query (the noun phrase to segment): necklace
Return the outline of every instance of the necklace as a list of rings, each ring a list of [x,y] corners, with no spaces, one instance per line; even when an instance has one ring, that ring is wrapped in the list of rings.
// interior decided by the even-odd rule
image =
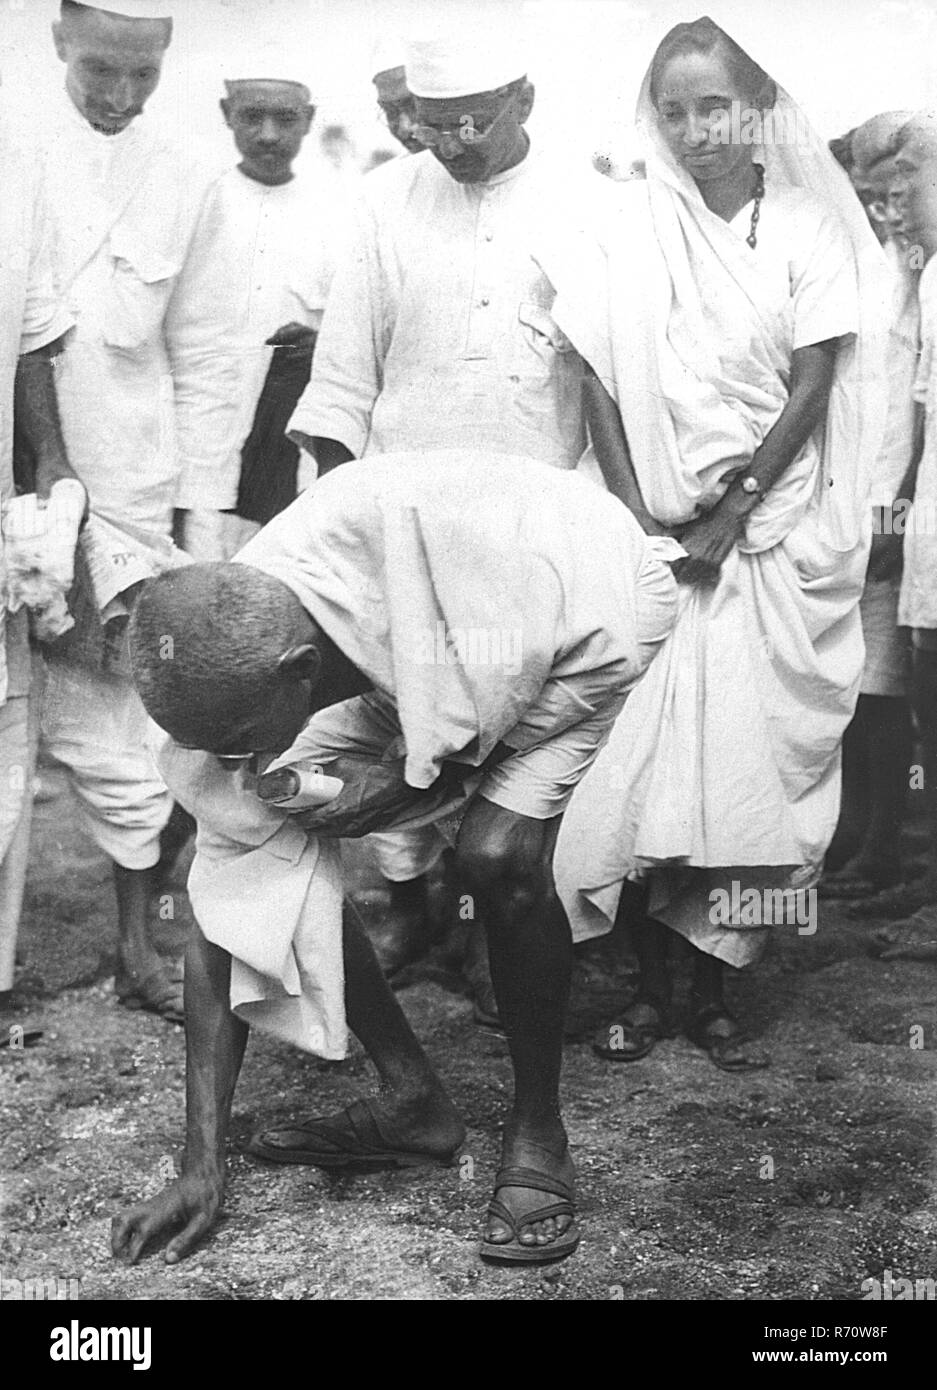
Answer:
[[[756,232],[760,217],[761,204],[765,191],[765,170],[763,165],[753,161],[753,167],[757,175],[757,181],[754,196],[754,203],[751,216],[750,231],[746,239],[747,244],[754,250],[756,248],[757,240]]]

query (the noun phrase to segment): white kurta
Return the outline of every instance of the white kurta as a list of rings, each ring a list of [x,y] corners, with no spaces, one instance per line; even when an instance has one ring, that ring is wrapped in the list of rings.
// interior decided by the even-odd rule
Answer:
[[[746,524],[744,539],[723,563],[716,588],[683,587],[677,626],[623,711],[603,752],[575,795],[560,830],[555,861],[556,882],[578,937],[609,929],[625,878],[650,876],[649,913],[705,950],[737,966],[757,955],[765,933],[718,924],[708,911],[712,891],[736,880],[743,887],[798,887],[814,881],[837,819],[840,739],[854,709],[863,654],[857,607],[867,556],[860,529],[864,500],[836,469],[855,465],[856,443],[825,461],[822,435],[810,439]],[[624,207],[603,241],[604,307],[612,328],[606,338],[591,300],[561,287],[583,267],[579,253],[558,270],[557,318],[619,399],[644,499],[656,520],[674,525],[712,507],[776,422],[788,397],[793,351],[828,339],[847,338],[839,354],[847,371],[860,321],[855,258],[842,225],[801,188],[769,183],[753,253],[746,246],[751,204],[728,226],[680,202],[654,204],[655,190],[636,185],[622,192]],[[835,386],[829,416],[849,420],[856,390]],[[647,337],[641,354],[632,335],[645,319]],[[659,243],[648,212],[658,213]]]
[[[218,467],[218,436],[233,409],[231,365],[219,354],[209,354],[187,336],[182,270],[207,181],[141,116],[120,134],[108,136],[94,130],[63,93],[41,135],[47,154],[46,192],[51,209],[59,289],[77,324],[56,375],[64,436],[73,468],[88,490],[91,509],[118,526],[126,522],[167,535],[170,529],[181,467],[177,430],[183,451],[210,475]]]
[[[458,184],[429,152],[385,164],[366,177],[352,243],[336,272],[309,384],[291,421],[290,429],[342,441],[356,457],[402,449],[475,447],[531,457],[559,467],[574,468],[584,447],[579,359],[550,316],[553,290],[530,256],[538,229],[601,195],[599,176],[588,172],[571,176],[533,153],[520,164],[482,184]]]
[[[69,329],[71,321],[55,292],[48,218],[37,163],[13,147],[13,142],[0,123],[0,282],[0,506],[5,507],[13,492],[12,458],[14,386],[18,357],[55,341]],[[29,683],[29,661],[25,612],[13,618],[6,615],[6,588],[0,539],[0,706],[9,697],[26,695]]]
[[[198,457],[189,451],[178,497],[181,508],[236,505],[242,448],[250,429],[274,350],[264,343],[277,329],[294,322],[318,330],[325,304],[335,252],[334,240],[342,219],[327,205],[324,190],[309,178],[298,177],[280,186],[265,186],[234,167],[211,184],[192,242],[187,262],[186,316],[192,338],[202,334],[208,352],[227,335],[235,363],[237,411],[230,419],[230,431],[217,472],[208,479]]]
[[[0,509],[5,506],[13,494],[12,457],[14,383],[18,356],[52,343],[68,329],[70,320],[55,296],[46,217],[35,160],[23,154],[24,145],[15,146],[4,120],[0,120],[0,379]],[[13,984],[16,941],[27,863],[32,778],[35,752],[34,701],[29,701],[30,663],[25,611],[8,616],[2,545],[0,539],[0,991],[9,990]]]
[[[906,522],[903,571],[899,607],[899,623],[914,628],[937,630],[937,258],[932,258],[925,267],[919,285],[920,310],[921,354],[914,386],[914,399],[925,408],[924,447],[917,474],[913,505]]]
[[[55,372],[64,439],[72,467],[87,489],[92,514],[160,552],[171,531],[182,457],[189,454],[210,475],[216,472],[226,421],[238,408],[233,368],[222,342],[208,352],[186,318],[185,259],[207,182],[142,116],[113,137],[96,132],[62,92],[39,136],[47,155],[45,187],[51,210],[57,283],[77,326]],[[172,805],[144,746],[147,718],[130,678],[61,662],[49,663],[42,728],[49,754],[67,766],[89,830],[101,848],[125,869],[146,870],[159,859],[159,836]]]

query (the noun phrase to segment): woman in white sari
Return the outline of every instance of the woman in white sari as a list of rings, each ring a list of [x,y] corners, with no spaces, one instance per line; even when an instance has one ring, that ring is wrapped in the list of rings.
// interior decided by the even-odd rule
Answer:
[[[670,538],[682,605],[674,631],[631,696],[599,760],[577,791],[562,825],[555,861],[557,885],[578,940],[609,930],[619,912],[630,920],[642,975],[638,997],[595,1043],[609,1060],[636,1060],[670,1031],[669,930],[695,946],[689,1034],[725,1070],[760,1066],[724,1001],[722,965],[743,966],[759,957],[771,922],[790,921],[809,899],[791,895],[815,882],[838,815],[840,742],[855,705],[864,655],[857,607],[866,565],[866,467],[876,456],[884,419],[880,334],[885,302],[884,259],[845,176],[789,97],[711,20],[672,29],[659,46],[642,89],[637,116],[646,147],[646,181],[624,185],[604,227],[543,248],[540,260],[557,289],[554,317],[587,362],[587,405],[594,451],[606,482],[651,533]]]

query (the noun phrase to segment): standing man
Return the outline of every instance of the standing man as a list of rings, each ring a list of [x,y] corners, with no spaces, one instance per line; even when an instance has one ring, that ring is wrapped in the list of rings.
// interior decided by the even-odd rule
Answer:
[[[908,469],[896,492],[891,529],[904,532],[903,565],[898,613],[899,624],[912,630],[911,702],[920,737],[925,805],[932,846],[937,838],[937,520],[937,112],[924,111],[914,114],[898,135],[893,188],[909,265],[923,266],[919,284],[921,352],[912,393],[918,409],[915,445]],[[932,860],[922,879],[909,887],[921,890],[917,902],[910,901],[911,915],[878,931],[871,949],[883,959],[937,960],[937,871]]]
[[[388,44],[382,45],[375,55],[376,70],[372,79],[376,91],[378,107],[382,117],[391,133],[408,154],[422,153],[425,147],[414,134],[417,121],[415,100],[407,86],[405,69],[403,44]]]
[[[524,455],[561,468],[575,468],[584,446],[579,359],[550,317],[553,289],[530,255],[536,232],[582,206],[601,179],[587,169],[578,181],[532,150],[525,126],[535,100],[518,31],[499,22],[498,11],[470,11],[442,36],[416,39],[407,45],[405,84],[414,98],[423,153],[379,167],[365,181],[356,230],[333,283],[309,386],[291,423],[291,435],[316,458],[320,475],[347,460],[381,452],[474,445],[481,449]],[[433,826],[420,831],[374,836],[377,858],[390,890],[387,969],[404,965],[429,944],[425,876],[446,845]],[[483,962],[475,961],[476,1006],[488,1022],[494,1008]]]
[[[223,332],[230,335],[239,407],[216,483],[224,488],[223,503],[237,515],[222,515],[213,504],[206,515],[199,509],[190,514],[186,549],[198,560],[228,558],[296,494],[298,449],[285,435],[285,427],[306,383],[328,289],[340,214],[308,175],[295,177],[293,167],[316,113],[294,58],[280,55],[244,59],[244,70],[254,75],[227,80],[221,110],[242,160],[211,184],[186,263],[191,287],[184,306],[191,333],[202,338],[207,353]]]
[[[4,190],[0,205],[0,519],[13,495],[12,456],[14,396],[21,431],[36,463],[35,488],[45,496],[57,479],[71,475],[60,430],[51,362],[71,321],[55,295],[46,215],[35,160],[22,153],[28,146],[13,140],[5,125],[0,126],[0,185]],[[0,1048],[16,1043],[17,1036],[11,1032],[15,947],[27,867],[37,729],[36,691],[31,689],[31,669],[26,610],[8,614],[2,537],[0,533]],[[39,1039],[34,1030],[17,1035],[22,1044]]]
[[[114,0],[110,8],[64,0],[53,33],[56,53],[65,66],[65,89],[45,133],[47,187],[59,285],[77,327],[57,374],[63,430],[71,461],[88,494],[92,516],[118,537],[103,564],[112,579],[135,548],[152,553],[156,570],[171,561],[170,536],[175,505],[223,506],[216,477],[218,429],[234,406],[230,361],[186,335],[184,262],[204,189],[176,149],[140,118],[157,85],[173,29],[167,0]],[[89,665],[65,660],[50,662],[42,726],[49,753],[67,768],[91,835],[113,862],[118,911],[119,951],[116,981],[118,996],[131,1007],[146,1007],[173,1021],[182,1022],[181,969],[169,967],[147,938],[148,907],[156,891],[161,836],[172,802],[145,747],[146,716],[132,686],[120,643],[104,642],[105,656]],[[184,463],[189,495],[177,498]]]

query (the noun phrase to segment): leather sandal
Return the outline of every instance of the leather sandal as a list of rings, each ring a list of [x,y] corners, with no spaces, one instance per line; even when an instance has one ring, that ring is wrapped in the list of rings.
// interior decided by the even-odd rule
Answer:
[[[769,1065],[768,1057],[744,1050],[747,1039],[739,1023],[724,1005],[709,1005],[698,1011],[693,1017],[687,1033],[689,1038],[708,1054],[714,1065],[727,1072],[738,1073],[763,1069]]]
[[[519,1238],[524,1229],[541,1221],[565,1215],[574,1217],[574,1189],[572,1184],[544,1172],[526,1167],[509,1167],[498,1170],[495,1182],[495,1194],[489,1205],[488,1214],[503,1222],[513,1232],[510,1242],[498,1243],[486,1240],[480,1245],[479,1252],[482,1258],[492,1263],[511,1264],[539,1264],[552,1263],[566,1258],[576,1250],[581,1238],[575,1222],[552,1242],[544,1245],[523,1245]],[[555,1195],[560,1199],[516,1217],[496,1195],[504,1187],[518,1187]]]
[[[667,1037],[672,1036],[667,1012],[656,1002],[639,996],[617,1017],[597,1032],[593,1039],[593,1051],[605,1060],[613,1062],[635,1062],[649,1055],[657,1043]]]

